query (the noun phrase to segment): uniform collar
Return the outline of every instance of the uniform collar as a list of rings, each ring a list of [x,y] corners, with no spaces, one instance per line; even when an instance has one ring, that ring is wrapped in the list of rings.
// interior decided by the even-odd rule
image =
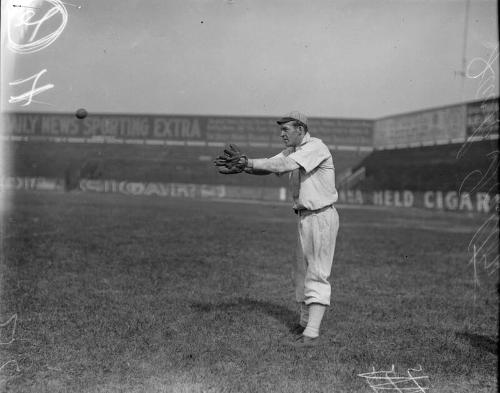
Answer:
[[[308,131],[304,136],[302,140],[300,145],[296,147],[298,148],[302,147],[304,145],[309,142],[310,142],[311,138],[310,134],[309,133]]]

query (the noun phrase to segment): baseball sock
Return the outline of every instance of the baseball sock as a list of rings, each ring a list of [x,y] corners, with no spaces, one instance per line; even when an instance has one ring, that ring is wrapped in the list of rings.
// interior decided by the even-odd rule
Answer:
[[[300,325],[304,327],[306,327],[308,323],[309,319],[309,306],[302,302],[300,305]]]
[[[319,336],[319,331],[322,319],[326,310],[326,306],[318,303],[314,303],[309,305],[309,319],[306,328],[303,333],[303,335],[308,337],[315,338]]]

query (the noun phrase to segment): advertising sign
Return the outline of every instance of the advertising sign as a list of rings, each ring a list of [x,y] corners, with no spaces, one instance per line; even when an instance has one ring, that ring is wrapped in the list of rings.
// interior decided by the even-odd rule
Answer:
[[[346,119],[316,119],[312,118],[309,123],[309,127],[312,135],[321,139],[328,145],[362,146],[373,147],[373,133],[374,121],[370,120]]]
[[[99,115],[91,115],[84,119],[79,119],[70,114],[24,113],[11,113],[6,116],[5,128],[7,133],[11,135],[39,137],[69,137],[123,139],[159,139],[182,140],[205,140],[205,119],[196,117],[168,116]]]
[[[423,111],[388,117],[375,121],[374,134],[374,147],[398,146],[400,147],[427,142],[447,142],[454,139],[465,139],[466,104],[436,109]]]
[[[153,196],[179,198],[240,199],[247,200],[290,201],[290,196],[284,187],[260,187],[214,184],[172,183],[129,181],[121,181],[109,179],[80,179],[78,188],[83,192],[108,193],[115,193],[133,196]],[[432,190],[426,191],[396,190],[384,190],[364,191],[357,189],[348,190],[340,189],[339,194],[338,204],[359,205],[368,205],[399,208],[417,208],[472,213],[490,213],[498,211],[500,200],[500,195],[480,192],[476,193]],[[35,177],[5,177],[0,179],[0,191],[16,190],[37,191],[64,191],[64,180]]]
[[[5,129],[1,132],[5,135],[33,139],[63,140],[70,142],[97,142],[101,141],[118,142],[145,141],[198,142],[203,144],[232,142],[245,146],[254,144],[269,147],[273,144],[281,144],[279,127],[276,123],[276,118],[266,117],[183,116],[94,114],[80,120],[71,114],[29,113],[10,113],[6,115]],[[310,120],[310,131],[312,135],[321,138],[327,145],[342,145],[362,147],[371,147],[373,142],[373,121],[367,120],[333,119],[321,119],[315,118]]]
[[[338,203],[344,204],[371,205],[388,207],[409,208],[415,207],[436,210],[483,213],[489,213],[496,210],[499,202],[499,194],[458,192],[454,191],[421,191],[399,190],[379,190],[373,191],[347,190],[339,190],[339,198]]]
[[[480,101],[467,104],[467,137],[479,137],[498,136],[499,130],[498,124],[499,114],[499,103],[498,98],[495,99]]]
[[[207,142],[218,142],[222,143],[231,142],[238,143],[242,145],[253,143],[261,143],[268,147],[271,143],[272,137],[278,133],[278,126],[273,118],[256,118],[248,117],[239,118],[233,117],[208,117],[206,124]]]

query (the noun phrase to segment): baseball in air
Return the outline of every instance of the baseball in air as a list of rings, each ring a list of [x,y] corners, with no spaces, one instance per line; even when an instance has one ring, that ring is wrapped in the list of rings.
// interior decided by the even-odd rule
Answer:
[[[82,108],[81,108],[76,111],[75,116],[79,119],[83,119],[87,117],[88,113],[86,109]]]

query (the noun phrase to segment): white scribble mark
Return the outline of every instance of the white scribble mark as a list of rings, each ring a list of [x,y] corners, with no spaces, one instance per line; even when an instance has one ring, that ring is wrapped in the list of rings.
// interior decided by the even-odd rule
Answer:
[[[476,245],[474,245],[474,249],[473,253],[474,253],[473,257],[474,273],[474,289],[476,289],[478,285],[479,287],[479,282],[477,272],[476,256],[477,254],[476,249]]]
[[[21,22],[12,27],[13,19],[9,18],[7,27],[8,39],[8,47],[14,52],[22,54],[34,53],[44,49],[50,45],[59,37],[66,26],[68,19],[68,13],[63,3],[59,0],[43,0],[53,5],[39,20],[32,21],[32,18],[38,13],[30,10],[25,12],[22,16]],[[34,40],[43,24],[59,14],[62,19],[58,27],[54,31],[35,41]],[[12,28],[22,26],[29,27],[34,26],[34,29],[27,43],[16,42],[12,35]]]
[[[7,321],[3,323],[0,323],[0,328],[2,328],[6,327],[10,324],[12,323],[12,331],[10,335],[10,340],[8,341],[0,341],[0,345],[8,345],[13,343],[15,338],[15,334],[17,325],[17,321],[18,317],[17,314],[13,314]],[[10,360],[0,366],[0,373],[7,365],[11,364],[15,364],[17,373],[18,372],[20,372],[19,363],[15,360]]]
[[[61,3],[75,7],[79,9],[83,8],[82,7],[81,5],[78,5],[62,1],[61,2]]]
[[[459,193],[461,193],[463,187],[468,179],[473,175],[477,174],[482,177],[480,179],[473,188],[469,190],[469,194],[473,192],[480,187],[486,185],[488,181],[498,178],[498,158],[500,151],[496,150],[489,153],[487,155],[491,162],[487,170],[483,175],[482,171],[477,169],[470,172],[463,180],[461,184],[459,189]],[[496,182],[490,188],[487,192],[490,192],[497,188],[500,183]]]
[[[495,81],[496,77],[495,72],[492,66],[497,60],[499,55],[499,46],[498,44],[490,46],[491,52],[487,59],[480,57],[473,58],[469,63],[466,69],[465,76],[469,79],[479,79],[479,85],[476,91],[476,98],[480,97],[485,101],[491,98],[496,98],[497,94],[495,88]],[[485,117],[481,124],[477,127],[472,134],[468,136],[465,142],[457,153],[457,159],[464,155],[472,139],[478,136],[478,134],[486,129],[488,132],[483,138],[483,139],[487,137],[493,129],[495,124],[498,124],[499,120],[493,116],[493,114],[485,114]]]
[[[468,149],[468,143],[477,138],[482,136],[483,140],[490,136],[491,132],[495,130],[494,126],[499,123],[499,120],[494,117],[494,114],[490,113],[491,114],[485,114],[483,121],[481,122],[467,138],[465,142],[461,147],[457,153],[456,159],[458,159],[462,157]]]
[[[54,107],[57,105],[54,105],[54,104],[43,101],[41,101],[33,99],[32,102],[32,103],[37,104],[46,105]]]
[[[460,159],[468,149],[468,145],[472,140],[481,136],[483,140],[487,138],[494,129],[494,126],[499,123],[499,120],[494,118],[494,114],[486,114],[483,120],[466,139],[465,143],[461,147],[457,153],[456,159]]]
[[[488,58],[478,57],[471,60],[466,69],[465,76],[470,79],[478,79],[478,88],[476,92],[476,98],[482,97],[481,112],[483,116],[483,120],[466,139],[457,154],[456,158],[460,159],[470,147],[472,141],[483,135],[483,140],[490,136],[493,131],[498,129],[498,111],[488,111],[487,100],[496,97],[495,85],[496,75],[492,65],[497,62],[499,55],[499,44],[486,46],[490,51]],[[479,282],[477,272],[480,264],[490,276],[500,268],[498,249],[498,198],[493,198],[497,205],[494,209],[496,214],[490,215],[473,236],[468,245],[468,252],[472,252],[472,258],[468,261],[474,265],[474,307],[473,312],[475,312],[476,292]],[[464,178],[460,186],[460,192],[470,178],[476,175],[481,178],[469,192],[473,192],[488,187],[488,183],[493,184],[484,192],[489,195],[498,189],[498,149],[486,155],[491,162],[488,168],[484,173],[480,170],[473,170]]]
[[[21,371],[19,367],[19,365],[17,361],[15,360],[11,360],[5,363],[1,366],[0,367],[0,371],[2,371],[7,365],[12,363],[15,364],[16,368],[16,371],[19,372]]]
[[[9,83],[9,85],[17,85],[33,80],[32,86],[31,90],[18,96],[11,96],[8,103],[17,103],[25,101],[25,103],[21,106],[26,106],[31,104],[33,100],[31,99],[35,96],[53,88],[55,86],[52,84],[47,84],[43,86],[36,88],[36,84],[38,81],[38,79],[48,70],[44,69],[42,71],[27,78],[14,81]]]
[[[14,340],[15,333],[17,325],[17,318],[18,318],[17,314],[13,314],[6,322],[2,323],[0,323],[0,328],[2,328],[8,326],[12,321],[13,323],[12,332],[10,336],[11,338],[10,340],[6,342],[0,341],[0,345],[7,345],[11,344]]]
[[[469,178],[470,177],[476,174],[481,175],[482,175],[482,172],[479,170],[474,170],[467,174],[461,183],[458,193],[461,194],[462,192],[462,190],[466,182]],[[477,185],[476,186],[477,188]]]
[[[491,72],[494,79],[495,72],[492,67],[492,65],[497,59],[499,54],[498,49],[499,49],[498,44],[492,47],[492,51],[488,59],[486,60],[481,57],[477,57],[472,59],[468,65],[466,71],[466,77],[471,79],[475,79],[480,77],[483,79],[487,72]],[[471,69],[478,64],[481,66],[485,66],[479,71],[481,72],[473,73],[472,74]]]
[[[476,256],[476,246],[474,245],[473,263],[474,267],[473,297],[472,322],[473,321],[475,321],[476,310],[477,290],[478,285],[479,287],[479,282],[477,273]]]
[[[387,371],[376,371],[373,366],[373,372],[360,374],[357,376],[365,378],[372,390],[376,393],[381,391],[386,392],[394,392],[401,393],[405,392],[412,393],[424,393],[429,387],[424,385],[422,381],[427,380],[428,385],[428,376],[415,376],[410,372],[421,372],[422,370],[421,366],[417,369],[408,369],[407,372],[408,376],[397,376],[395,372],[394,366],[393,364],[391,370]]]
[[[479,257],[479,261],[483,266],[484,270],[490,275],[499,269],[498,240],[499,231],[498,222],[498,218],[496,214],[491,214],[475,233],[469,243],[468,248],[468,252],[472,252],[472,256],[469,262],[474,264],[474,271],[476,275],[477,258]],[[490,256],[493,253],[497,253],[496,257],[491,260]],[[477,242],[480,247],[475,247]]]

